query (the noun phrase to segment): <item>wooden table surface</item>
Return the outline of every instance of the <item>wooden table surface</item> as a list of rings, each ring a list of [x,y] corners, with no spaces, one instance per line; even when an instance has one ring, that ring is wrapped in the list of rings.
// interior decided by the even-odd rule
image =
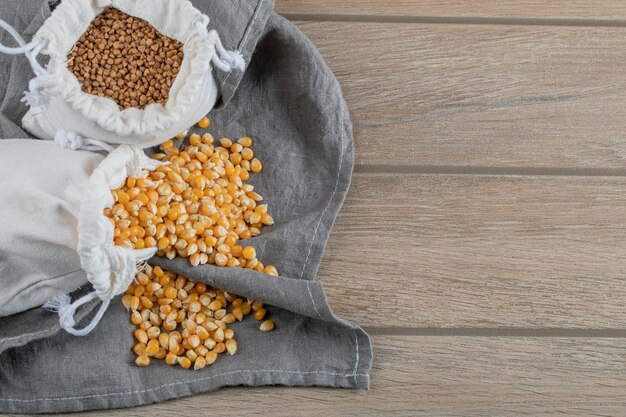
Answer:
[[[336,313],[365,327],[371,333],[375,356],[370,391],[313,388],[235,388],[135,409],[88,413],[92,416],[256,415],[286,416],[307,415],[489,416],[518,415],[626,415],[626,2],[622,0],[489,1],[437,0],[277,0],[277,11],[295,23],[317,46],[340,81],[353,118],[357,161],[351,191],[334,227],[319,274]]]

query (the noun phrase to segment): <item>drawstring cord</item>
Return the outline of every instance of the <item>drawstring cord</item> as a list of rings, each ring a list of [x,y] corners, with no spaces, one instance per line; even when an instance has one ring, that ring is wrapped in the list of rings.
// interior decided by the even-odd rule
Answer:
[[[103,141],[88,138],[84,138],[75,132],[58,129],[54,138],[54,143],[65,149],[75,150],[104,151],[110,153],[116,148]]]
[[[75,315],[79,307],[93,300],[99,298],[95,290],[72,302],[70,294],[61,294],[56,296],[44,304],[43,308],[47,310],[58,314],[60,326],[69,333],[76,336],[84,336],[90,333],[99,323],[108,308],[110,304],[110,299],[103,300],[97,312],[88,325],[81,329],[76,329]],[[148,248],[150,249],[134,250],[136,257],[136,262],[134,266],[134,274],[124,276],[125,282],[121,282],[117,288],[113,287],[113,295],[125,290],[135,277],[135,275],[143,270],[146,265],[149,258],[153,256],[156,252],[156,248]]]
[[[12,55],[24,54],[30,62],[34,72],[37,76],[41,76],[47,73],[46,69],[41,66],[36,58],[43,48],[45,43],[44,39],[35,39],[27,44],[18,32],[4,20],[0,19],[0,27],[7,31],[14,39],[18,43],[19,47],[8,47],[0,43],[0,52]]]
[[[33,39],[28,45],[20,34],[4,20],[0,19],[0,27],[7,31],[14,39],[18,43],[19,47],[10,47],[0,44],[0,52],[11,55],[24,54],[29,61],[36,76],[30,81],[28,90],[24,92],[24,96],[20,102],[25,102],[31,107],[39,106],[47,103],[47,97],[40,91],[41,77],[47,74],[46,69],[37,61],[37,57],[44,47],[45,43],[44,39]]]
[[[209,31],[201,21],[196,21],[195,26],[199,34],[207,38],[214,40],[215,44],[215,53],[212,58],[212,61],[214,65],[224,72],[228,72],[233,69],[237,69],[241,71],[245,70],[245,60],[240,51],[229,51],[225,49],[216,30]]]
[[[76,323],[74,317],[78,308],[84,304],[99,297],[94,291],[72,302],[69,294],[61,294],[46,302],[42,307],[48,310],[59,314],[59,321],[62,328],[69,333],[76,336],[84,336],[90,333],[97,325],[108,308],[110,300],[103,301],[96,314],[88,325],[82,329],[75,329]]]

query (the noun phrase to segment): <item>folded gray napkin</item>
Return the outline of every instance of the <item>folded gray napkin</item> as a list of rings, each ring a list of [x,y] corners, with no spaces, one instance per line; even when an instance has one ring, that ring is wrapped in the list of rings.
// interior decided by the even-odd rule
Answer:
[[[222,99],[211,115],[211,132],[215,137],[252,135],[254,151],[264,163],[263,173],[252,176],[250,181],[264,198],[276,223],[250,241],[263,263],[275,265],[281,274],[277,277],[238,268],[221,268],[210,265],[191,267],[186,259],[154,258],[149,262],[243,296],[263,301],[277,327],[272,333],[260,332],[257,321],[249,318],[233,325],[240,348],[234,356],[222,355],[213,365],[194,372],[157,361],[144,369],[134,365],[132,326],[119,298],[114,300],[96,330],[84,337],[74,337],[60,330],[57,315],[38,308],[0,319],[0,411],[24,413],[62,412],[134,406],[157,402],[234,385],[310,385],[367,389],[372,358],[370,339],[363,330],[336,317],[329,308],[321,285],[315,278],[327,238],[347,192],[354,161],[352,134],[349,114],[336,79],[307,38],[286,20],[272,13],[273,1],[234,0],[227,2],[196,0],[193,4],[212,18],[209,28],[217,28],[227,49],[240,49],[249,64],[245,72],[217,73]],[[19,122],[27,109],[19,100],[33,74],[25,57],[0,55],[0,138],[30,138]],[[12,24],[28,40],[51,12],[47,0],[1,0],[0,18]],[[80,309],[78,319],[89,319],[97,302]],[[0,275],[1,285],[5,287],[21,277]],[[0,43],[11,44],[11,37],[0,33]],[[88,290],[81,287],[74,296]]]

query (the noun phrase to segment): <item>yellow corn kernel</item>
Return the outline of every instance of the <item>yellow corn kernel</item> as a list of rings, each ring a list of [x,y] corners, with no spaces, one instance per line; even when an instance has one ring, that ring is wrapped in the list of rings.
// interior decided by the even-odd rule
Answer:
[[[128,312],[130,310],[132,295],[128,294],[127,294],[122,297],[122,303]]]
[[[161,285],[157,282],[150,282],[150,283],[146,285],[146,291],[149,293],[153,293],[161,288]]]
[[[187,339],[191,347],[194,348],[198,347],[201,343],[200,337],[197,335],[192,335]]]
[[[260,324],[260,330],[264,332],[269,332],[274,330],[275,328],[275,323],[271,320],[267,320]]]
[[[165,250],[170,245],[170,241],[167,237],[163,237],[158,240],[158,248],[162,250]]]
[[[161,332],[160,333],[160,328],[156,326],[151,326],[146,332],[147,335],[149,339],[153,340],[158,338]],[[154,324],[157,324],[152,320],[150,321]]]
[[[263,271],[264,273],[269,275],[278,276],[278,272],[276,268],[274,267],[275,266],[269,265],[265,267]]]
[[[266,314],[266,309],[262,308],[253,313],[256,320],[261,321],[265,318]]]
[[[207,364],[206,359],[202,356],[198,356],[194,363],[194,370],[198,370],[204,368]]]
[[[146,344],[141,342],[134,345],[132,349],[136,356],[141,356],[145,355]]]
[[[137,366],[145,367],[150,365],[150,358],[147,356],[138,356],[135,362]]]
[[[136,178],[132,177],[128,177],[126,181],[126,188],[131,189],[135,187],[136,182]]]
[[[158,342],[158,340],[150,340],[147,345],[146,347],[145,354],[147,356],[153,356],[159,352],[160,346]]]
[[[169,344],[169,334],[167,333],[160,333],[158,337],[158,339],[160,346],[165,347],[167,347]]]
[[[215,311],[220,310],[223,306],[219,299],[218,301],[217,299],[215,300],[213,300],[208,306],[208,307],[211,311]]]
[[[211,338],[217,342],[223,342],[225,338],[224,336],[224,332],[221,328],[217,328],[213,333]]]
[[[242,146],[247,148],[252,146],[252,143],[253,141],[251,137],[243,137],[239,139],[238,139],[237,143],[241,144]]]
[[[228,339],[227,341],[226,339],[225,346],[226,350],[229,355],[233,355],[236,353],[237,349],[237,343],[235,339]]]
[[[246,302],[245,302],[241,304],[241,308],[244,315],[247,315],[251,313],[251,304]]]
[[[177,338],[174,338],[170,335],[168,342],[168,348],[169,352],[175,353],[178,352],[179,348],[179,344]]]
[[[205,116],[198,122],[198,127],[205,129],[210,125],[210,120],[209,118]]]
[[[199,357],[195,351],[196,350],[188,350],[185,352],[185,356],[190,359],[192,363]]]
[[[176,365],[178,362],[178,357],[174,354],[170,352],[166,354],[165,360],[166,364],[171,365]]]
[[[149,309],[153,307],[154,304],[153,303],[150,299],[144,296],[141,296],[140,299],[141,305],[145,308]]]
[[[143,321],[143,319],[141,315],[138,311],[133,311],[133,313],[131,315],[131,323],[135,325],[138,325],[142,323]]]
[[[136,340],[141,343],[146,344],[148,343],[148,337],[145,331],[141,329],[136,329],[133,334]]]
[[[207,365],[211,365],[212,364],[216,361],[218,357],[218,353],[214,351],[209,351],[205,356],[206,361]]]
[[[252,172],[257,173],[261,171],[262,169],[262,165],[260,161],[256,158],[255,158],[251,160],[250,164],[250,168]]]
[[[185,356],[182,356],[177,358],[178,364],[182,367],[186,369],[188,369],[191,367],[191,363],[190,359]]]
[[[241,154],[243,160],[251,161],[254,157],[254,152],[249,147],[245,147],[247,148],[242,149]]]
[[[195,133],[191,135],[189,139],[190,145],[194,146],[198,145],[202,143],[202,140],[201,136]]]
[[[228,260],[227,256],[221,253],[217,253],[215,256],[215,264],[219,266],[226,266],[228,261]]]
[[[224,330],[224,336],[226,340],[232,339],[234,336],[234,331],[230,328],[228,328]]]
[[[125,205],[130,202],[130,198],[128,194],[122,191],[118,191],[117,193],[117,197],[116,201],[121,204]]]
[[[252,259],[256,258],[256,250],[251,246],[245,246],[247,247],[243,248],[242,253],[243,257],[248,260],[252,260]]]

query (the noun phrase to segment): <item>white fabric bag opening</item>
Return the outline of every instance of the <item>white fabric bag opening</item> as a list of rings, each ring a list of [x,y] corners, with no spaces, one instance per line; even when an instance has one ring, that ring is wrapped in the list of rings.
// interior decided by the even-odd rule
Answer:
[[[243,70],[246,65],[239,51],[225,51],[216,31],[207,29],[209,18],[198,10],[187,0],[63,0],[34,36],[28,45],[6,22],[0,21],[0,25],[14,37],[19,46],[14,49],[0,44],[0,52],[13,54],[24,53],[32,64],[36,77],[32,79],[24,99],[31,108],[22,120],[23,127],[39,138],[53,140],[59,129],[71,131],[79,135],[114,144],[129,144],[144,148],[158,144],[185,130],[211,111],[217,100],[218,91],[213,72],[213,67],[226,72],[236,69]],[[68,68],[67,56],[94,19],[107,7],[112,7],[132,16],[145,20],[162,34],[183,44],[183,58],[179,72],[169,91],[169,96],[165,105],[154,103],[142,108],[130,108],[122,110],[114,100],[82,92],[80,82]],[[37,61],[37,54],[47,55],[50,61],[44,69]]]
[[[49,306],[59,312],[62,327],[70,333],[80,335],[88,333],[95,325],[108,306],[108,301],[125,290],[135,277],[139,264],[153,256],[157,249],[134,250],[114,245],[114,225],[103,213],[104,209],[113,205],[114,201],[111,190],[120,186],[128,176],[138,177],[163,164],[145,156],[142,149],[122,144],[105,157],[99,153],[75,150],[82,142],[76,142],[73,150],[64,148],[57,143],[37,140],[9,139],[0,141],[0,150],[5,162],[0,167],[0,253],[0,280],[3,284],[3,290],[0,294],[0,316],[6,316],[39,306],[53,299]],[[97,297],[103,301],[99,314],[86,329],[76,329],[73,317],[77,307]],[[93,285],[93,292],[71,304],[67,294],[88,282]]]

